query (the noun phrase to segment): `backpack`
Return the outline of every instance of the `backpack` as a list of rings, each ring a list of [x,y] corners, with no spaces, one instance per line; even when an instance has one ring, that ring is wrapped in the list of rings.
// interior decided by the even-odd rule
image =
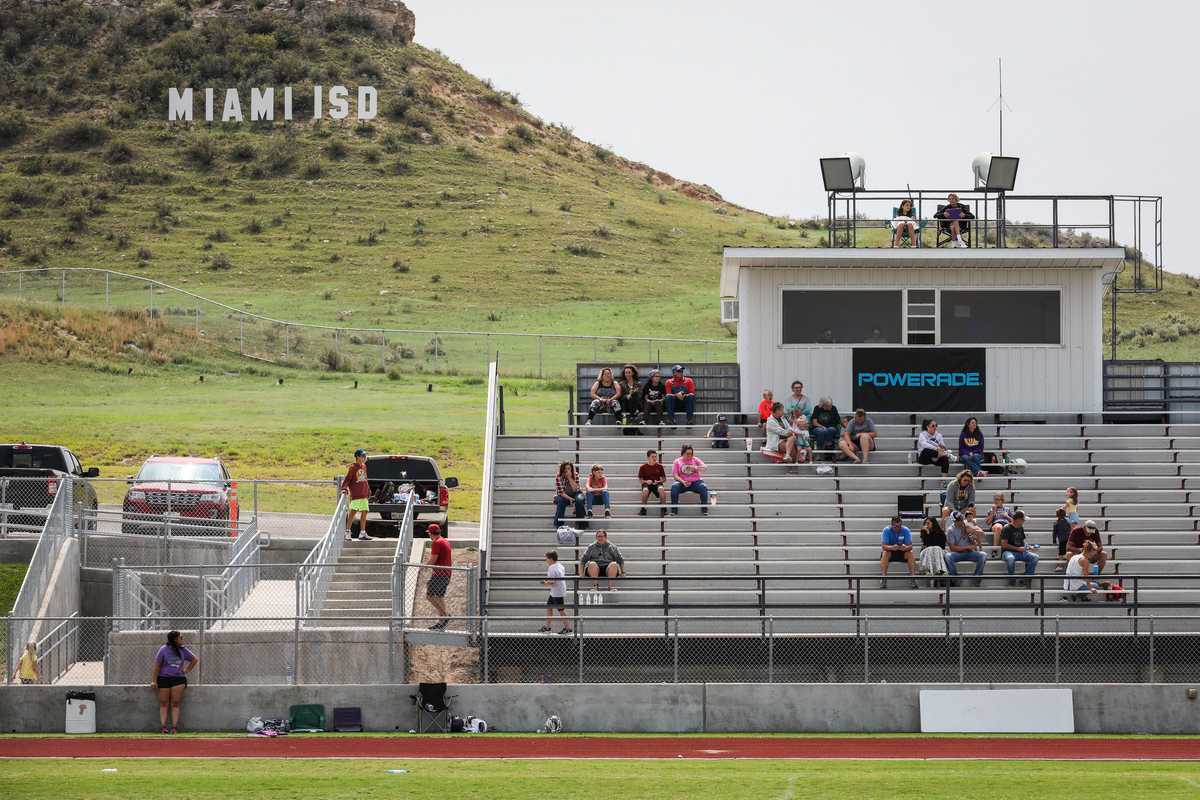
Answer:
[[[463,717],[459,716],[451,716],[449,728],[451,733],[460,733],[464,732],[465,726],[465,721]]]
[[[567,525],[560,525],[556,530],[557,542],[562,545],[567,545],[576,546],[578,539],[579,531]]]

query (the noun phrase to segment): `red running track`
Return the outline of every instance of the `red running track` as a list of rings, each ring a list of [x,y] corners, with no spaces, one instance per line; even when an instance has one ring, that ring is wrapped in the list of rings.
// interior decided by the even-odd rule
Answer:
[[[827,738],[553,737],[516,738],[493,735],[457,738],[408,736],[366,737],[349,735],[293,736],[276,738],[0,738],[0,758],[335,758],[603,758],[624,759],[668,758],[713,759],[738,758],[865,759],[1017,759],[1200,760],[1200,739],[1135,739],[903,738]]]

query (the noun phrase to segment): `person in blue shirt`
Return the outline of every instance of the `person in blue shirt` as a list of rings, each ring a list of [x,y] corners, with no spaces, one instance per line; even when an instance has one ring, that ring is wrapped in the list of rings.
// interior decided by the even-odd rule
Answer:
[[[907,564],[911,582],[912,588],[919,588],[916,578],[917,572],[917,567],[912,545],[912,535],[910,529],[903,525],[901,517],[893,515],[890,525],[884,528],[881,535],[882,552],[880,562],[882,576],[879,587],[884,590],[887,586],[889,564],[894,561],[899,561]]]

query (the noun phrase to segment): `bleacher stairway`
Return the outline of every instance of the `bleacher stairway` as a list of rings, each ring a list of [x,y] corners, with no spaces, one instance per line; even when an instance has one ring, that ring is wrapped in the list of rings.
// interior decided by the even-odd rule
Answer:
[[[395,539],[376,539],[368,541],[354,541],[346,542],[338,559],[335,571],[320,612],[321,617],[330,624],[386,627],[388,619],[392,612],[392,587],[391,583],[392,563],[396,544]]]
[[[832,475],[819,475],[813,465],[792,466],[770,463],[760,455],[757,426],[735,425],[730,450],[712,450],[703,437],[714,414],[704,413],[691,428],[681,425],[626,436],[614,425],[564,428],[562,437],[505,436],[498,440],[487,611],[491,632],[527,632],[539,622],[500,621],[503,616],[537,615],[545,603],[543,552],[557,547],[570,575],[593,530],[604,527],[626,557],[629,577],[654,580],[623,580],[602,606],[578,606],[590,632],[662,633],[663,623],[634,617],[670,615],[685,618],[688,633],[761,634],[763,616],[774,616],[774,632],[842,632],[855,615],[870,615],[872,632],[923,632],[944,630],[947,616],[972,617],[972,631],[1030,631],[1032,622],[1058,616],[1064,631],[1122,632],[1132,629],[1132,609],[1120,602],[1069,603],[1061,598],[1061,576],[1029,588],[1008,586],[1003,561],[990,559],[982,587],[910,587],[901,564],[892,565],[890,588],[878,589],[879,533],[897,508],[897,495],[923,493],[929,509],[936,508],[945,481],[936,467],[920,467],[912,458],[918,427],[909,415],[876,415],[879,448],[868,465],[836,464]],[[1200,601],[1200,572],[1200,425],[1086,424],[1071,416],[995,424],[993,416],[981,415],[989,449],[1027,460],[1025,474],[987,477],[979,482],[977,500],[981,519],[995,491],[1027,514],[1031,541],[1042,545],[1038,575],[1052,575],[1058,554],[1049,534],[1066,486],[1079,488],[1081,516],[1097,520],[1110,558],[1104,578],[1138,575],[1137,592],[1141,615],[1175,616],[1156,623],[1156,630],[1195,630],[1196,609],[1177,604]],[[684,495],[679,517],[637,516],[637,471],[649,446],[657,448],[668,470],[683,442],[692,442],[709,467],[705,480],[718,499],[707,518],[699,515],[694,494]],[[554,474],[561,460],[575,461],[584,475],[593,462],[604,465],[611,482],[614,518],[594,518],[578,549],[557,545],[552,528]],[[956,435],[965,414],[938,417],[949,442]],[[710,580],[683,580],[688,576],[726,576]],[[746,450],[746,436],[756,437],[753,451]]]

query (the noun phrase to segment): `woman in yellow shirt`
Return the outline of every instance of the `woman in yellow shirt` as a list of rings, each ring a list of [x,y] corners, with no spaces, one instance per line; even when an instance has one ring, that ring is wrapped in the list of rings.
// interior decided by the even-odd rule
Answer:
[[[19,668],[18,672],[21,683],[25,685],[37,683],[38,677],[38,671],[36,651],[36,646],[34,642],[28,642],[19,662]]]

